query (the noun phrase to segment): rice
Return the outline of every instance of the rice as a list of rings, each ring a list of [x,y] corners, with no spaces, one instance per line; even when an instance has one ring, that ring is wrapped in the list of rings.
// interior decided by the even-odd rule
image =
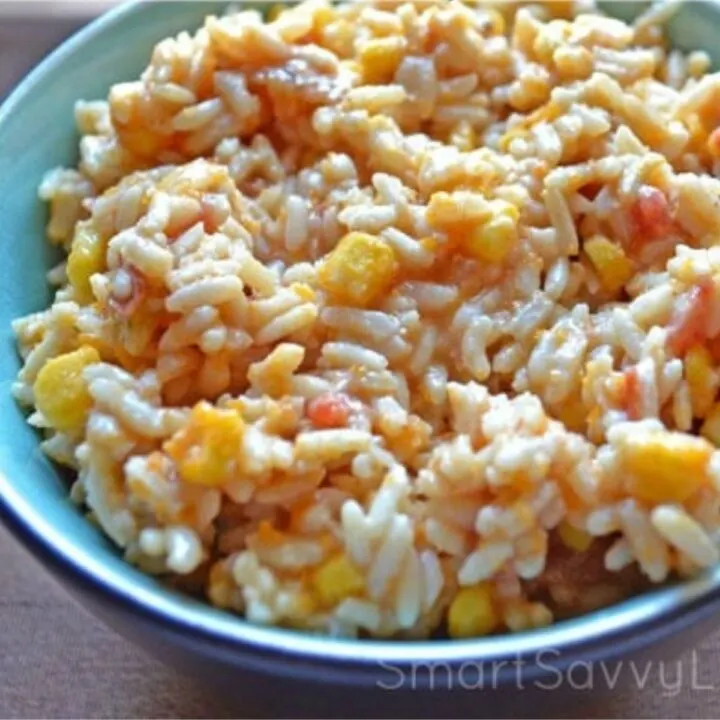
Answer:
[[[255,10],[208,18],[200,30],[160,41],[140,79],[113,86],[106,100],[79,101],[74,112],[81,137],[79,167],[50,169],[38,191],[49,207],[47,238],[67,253],[48,278],[56,287],[52,306],[13,323],[23,364],[12,392],[43,436],[42,451],[76,473],[70,495],[114,543],[126,560],[253,622],[355,637],[462,637],[522,631],[603,606],[673,577],[691,577],[720,559],[720,256],[717,248],[720,139],[713,114],[720,76],[710,72],[707,54],[665,49],[662,28],[676,3],[657,4],[629,25],[584,4],[463,4],[455,0],[398,5],[309,1],[263,19]]]

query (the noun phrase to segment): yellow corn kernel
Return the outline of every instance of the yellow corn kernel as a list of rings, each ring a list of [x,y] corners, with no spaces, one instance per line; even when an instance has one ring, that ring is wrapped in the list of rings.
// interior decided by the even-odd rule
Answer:
[[[405,48],[405,40],[399,36],[392,36],[371,40],[364,44],[360,52],[359,57],[364,82],[368,84],[381,84],[391,82],[402,59]]]
[[[701,435],[714,445],[716,447],[720,447],[720,403],[716,403],[707,414],[700,430]]]
[[[320,6],[315,9],[313,18],[314,22],[314,29],[321,30],[328,26],[333,20],[335,16],[335,11],[333,7],[329,6]]]
[[[628,489],[638,499],[654,503],[659,502],[684,502],[708,481],[707,466],[714,448],[705,439],[681,433],[657,431],[649,433],[631,434],[620,448],[625,469],[629,472]]]
[[[163,449],[175,463],[182,480],[192,484],[216,487],[232,480],[237,473],[237,459],[244,432],[244,423],[239,413],[235,410],[219,409],[204,401],[194,406],[187,426],[179,431],[163,445]]]
[[[694,417],[704,418],[712,407],[717,387],[717,377],[713,368],[711,354],[705,347],[698,345],[691,348],[685,356],[685,370]]]
[[[579,433],[584,432],[587,422],[587,411],[580,395],[575,395],[562,402],[556,413],[557,417],[570,431]]]
[[[117,127],[117,133],[123,146],[133,154],[143,159],[152,159],[159,153],[168,148],[172,140],[172,136],[166,135],[160,135],[145,128],[127,128]]]
[[[597,235],[585,241],[583,248],[595,271],[602,286],[605,290],[614,294],[620,291],[633,275],[633,265],[619,245],[602,236]]]
[[[497,35],[504,35],[506,31],[506,23],[504,18],[501,13],[497,10],[491,8],[486,11],[489,17],[491,33]]]
[[[430,226],[438,230],[447,232],[467,230],[470,225],[485,222],[491,215],[490,205],[482,194],[465,191],[458,191],[450,193],[443,191],[432,193],[428,206],[426,217]]]
[[[336,247],[323,261],[318,272],[318,280],[321,287],[332,296],[348,304],[361,306],[368,305],[388,291],[393,282],[396,270],[396,260],[392,248],[378,237],[360,232],[351,232],[342,238]]]
[[[90,365],[100,362],[101,358],[97,350],[89,346],[83,346],[74,351],[51,359],[40,370],[34,384],[34,395],[37,409],[52,427],[62,432],[75,433],[82,431],[92,402],[83,373],[84,369]]]
[[[487,221],[472,229],[465,241],[465,246],[468,253],[477,259],[488,262],[501,262],[517,243],[518,235],[517,225],[519,214],[516,207],[503,201],[494,201],[493,214]]]
[[[453,600],[448,612],[448,630],[451,637],[456,638],[468,638],[486,635],[493,631],[499,624],[499,618],[493,604],[492,589],[488,583],[481,583],[474,586],[461,589]]]
[[[475,131],[468,121],[461,121],[453,131],[450,136],[450,143],[456,147],[462,152],[468,152],[474,149],[477,141]]]
[[[312,302],[316,299],[316,294],[312,287],[306,283],[295,282],[290,285],[290,289],[294,291],[304,302]]]
[[[593,541],[593,537],[585,531],[575,527],[566,521],[562,521],[557,528],[559,538],[565,546],[578,552],[584,552],[589,548]]]
[[[105,244],[99,234],[86,223],[80,223],[76,230],[67,262],[67,273],[68,279],[75,291],[75,297],[80,304],[90,304],[94,299],[90,279],[94,274],[102,272],[105,268]]]
[[[315,592],[322,603],[328,607],[332,607],[348,597],[361,594],[365,588],[365,580],[359,569],[349,560],[345,554],[340,554],[330,559],[314,572],[311,578],[311,582]]]

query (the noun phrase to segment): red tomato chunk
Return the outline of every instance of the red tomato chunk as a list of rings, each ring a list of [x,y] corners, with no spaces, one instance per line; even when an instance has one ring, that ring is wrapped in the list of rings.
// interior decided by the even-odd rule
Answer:
[[[624,394],[625,396],[625,407],[629,420],[641,420],[641,395],[640,380],[638,375],[637,368],[634,366],[627,369],[624,374],[625,384]]]
[[[640,249],[647,243],[661,238],[671,232],[673,224],[667,198],[660,190],[648,185],[642,185],[638,191],[638,197],[631,206],[629,212],[631,224],[631,248]]]
[[[347,426],[351,410],[350,405],[346,396],[342,394],[330,393],[325,393],[310,401],[307,408],[307,415],[314,427],[318,429],[326,429],[339,428]]]

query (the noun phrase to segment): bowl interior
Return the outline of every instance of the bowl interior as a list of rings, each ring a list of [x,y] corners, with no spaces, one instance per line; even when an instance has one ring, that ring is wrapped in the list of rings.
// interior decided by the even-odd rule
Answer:
[[[0,500],[23,527],[78,571],[85,572],[113,591],[173,618],[216,635],[306,652],[327,651],[332,646],[337,657],[377,657],[381,647],[388,657],[407,652],[390,643],[359,643],[311,638],[287,631],[251,627],[239,619],[170,590],[126,564],[99,531],[89,524],[68,499],[67,490],[55,468],[38,450],[38,435],[26,424],[24,414],[11,397],[10,387],[20,366],[10,325],[14,318],[45,308],[52,298],[44,276],[58,256],[45,242],[46,209],[36,194],[43,172],[58,165],[75,166],[77,137],[72,116],[75,100],[104,98],[111,83],[137,78],[148,61],[154,43],[164,37],[198,27],[206,14],[221,12],[225,2],[140,2],[115,11],[73,38],[32,73],[0,110],[0,243],[4,261],[0,291],[0,331],[3,337],[0,352],[0,423],[4,431],[0,446]],[[533,633],[539,646],[586,631],[591,623],[597,632],[664,612],[720,586],[720,570],[691,583],[657,591],[593,615]],[[710,2],[685,3],[669,26],[673,42],[682,49],[706,48],[716,66],[720,65],[720,47],[715,40],[720,23],[720,5]],[[453,644],[472,657],[528,646],[528,635]],[[607,11],[628,18],[647,4],[607,2]],[[414,644],[415,654],[426,658],[448,649],[447,642]]]

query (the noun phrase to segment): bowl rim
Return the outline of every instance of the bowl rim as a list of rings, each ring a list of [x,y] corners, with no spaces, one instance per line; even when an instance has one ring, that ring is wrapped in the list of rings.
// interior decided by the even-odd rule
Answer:
[[[19,542],[39,560],[109,604],[159,626],[181,641],[195,640],[214,654],[221,648],[248,664],[278,674],[278,658],[283,658],[293,675],[316,678],[320,670],[326,679],[329,674],[364,684],[386,672],[418,667],[418,677],[434,664],[456,668],[466,663],[483,662],[483,666],[519,658],[538,657],[549,649],[557,653],[556,668],[566,667],[580,649],[583,657],[603,659],[639,649],[676,630],[720,600],[720,566],[689,581],[655,589],[612,606],[537,630],[463,640],[360,640],[336,638],[270,626],[256,625],[231,612],[219,611],[203,601],[195,609],[175,601],[160,582],[150,589],[136,586],[131,577],[102,563],[103,552],[96,554],[63,534],[0,471],[0,518]],[[72,55],[87,41],[108,31],[118,22],[143,13],[147,4],[141,0],[131,0],[107,11],[71,35],[26,75],[0,106],[0,133],[6,120],[24,103],[58,62]]]

